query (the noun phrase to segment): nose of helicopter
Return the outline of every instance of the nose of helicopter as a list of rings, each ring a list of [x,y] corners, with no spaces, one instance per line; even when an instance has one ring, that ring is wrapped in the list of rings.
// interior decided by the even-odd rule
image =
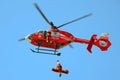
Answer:
[[[31,42],[32,36],[34,34],[30,34],[25,37],[18,40],[19,41],[27,40],[27,41]]]
[[[30,42],[31,42],[32,38],[32,35],[34,34],[30,34],[26,36],[25,39],[26,40]]]

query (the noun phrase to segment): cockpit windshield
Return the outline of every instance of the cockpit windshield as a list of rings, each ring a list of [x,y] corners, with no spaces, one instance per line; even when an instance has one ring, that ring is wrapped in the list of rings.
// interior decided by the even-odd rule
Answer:
[[[42,33],[42,34],[47,31],[43,30],[40,30],[36,32],[38,33]]]
[[[57,31],[53,31],[49,32],[44,30],[40,30],[35,33],[47,35],[48,32],[50,35],[51,36],[60,36],[60,33]]]

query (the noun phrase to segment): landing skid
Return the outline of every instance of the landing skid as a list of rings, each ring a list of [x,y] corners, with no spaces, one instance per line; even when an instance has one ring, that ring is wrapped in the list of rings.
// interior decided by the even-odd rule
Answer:
[[[39,43],[38,41],[38,48],[35,48],[35,50],[31,49],[30,50],[35,53],[47,54],[51,55],[55,55],[60,56],[61,54],[62,53],[57,53],[57,49],[56,51],[58,45],[56,43],[55,48],[54,50],[46,49],[41,49],[40,46],[42,42],[41,40]],[[43,51],[45,52],[40,52]],[[47,53],[47,51],[48,51],[48,52]]]
[[[54,50],[44,49],[36,48],[35,50],[31,49],[30,50],[35,53],[47,54],[51,55],[55,55],[60,56],[62,54],[60,53],[55,53],[58,51]],[[48,52],[42,52],[39,50],[46,51],[50,51]],[[49,52],[50,52],[50,53],[49,54]]]

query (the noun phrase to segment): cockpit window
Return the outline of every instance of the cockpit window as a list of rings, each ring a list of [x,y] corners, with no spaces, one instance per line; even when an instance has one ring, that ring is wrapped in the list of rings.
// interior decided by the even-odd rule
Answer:
[[[60,34],[60,33],[56,31],[52,31],[51,34],[51,36],[59,36]],[[35,33],[37,33],[44,34],[45,36],[48,31],[42,30],[40,32],[40,30]]]
[[[31,41],[33,34],[30,34],[28,37],[29,41],[30,39]]]
[[[40,30],[35,33],[38,33],[43,34],[47,32],[48,31],[42,30],[40,32]]]
[[[44,31],[39,31],[41,30],[37,31],[37,33],[44,33]]]

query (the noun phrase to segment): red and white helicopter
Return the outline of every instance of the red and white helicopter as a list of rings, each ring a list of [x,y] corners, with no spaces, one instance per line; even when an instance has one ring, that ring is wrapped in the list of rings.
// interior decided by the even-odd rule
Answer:
[[[57,72],[59,73],[59,77],[63,76],[62,75],[62,73],[67,74],[70,72],[68,70],[64,70],[63,71],[62,66],[59,61],[60,60],[57,60],[57,64],[55,68],[52,68],[52,71]]]
[[[108,33],[106,37],[106,34],[101,36],[97,38],[95,37],[98,35],[94,34],[92,35],[90,39],[91,40],[88,40],[80,38],[75,37],[70,33],[66,31],[60,30],[59,28],[74,22],[87,17],[92,15],[91,14],[91,13],[86,15],[70,21],[59,26],[55,26],[52,22],[51,23],[43,13],[37,4],[35,3],[34,5],[39,12],[45,20],[51,27],[51,29],[47,31],[42,30],[28,35],[24,38],[20,39],[19,41],[25,40],[29,41],[32,45],[38,46],[38,48],[34,49],[36,50],[30,49],[32,52],[39,53],[54,55],[56,55],[60,56],[61,53],[58,53],[57,50],[64,47],[65,46],[70,45],[70,43],[75,42],[81,43],[88,44],[87,50],[91,53],[92,53],[91,49],[93,45],[97,46],[98,47],[103,51],[107,50],[111,45],[111,43],[108,38]],[[41,49],[40,47],[51,48],[49,49]]]

